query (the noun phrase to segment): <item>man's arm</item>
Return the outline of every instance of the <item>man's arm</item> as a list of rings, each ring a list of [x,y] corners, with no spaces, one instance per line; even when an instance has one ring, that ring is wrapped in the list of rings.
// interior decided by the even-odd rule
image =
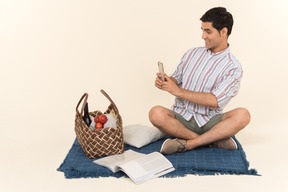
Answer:
[[[175,78],[171,77],[169,77],[165,74],[164,74],[166,81],[162,82],[160,79],[161,82],[159,82],[159,88],[170,93],[175,96],[177,96],[184,99],[189,101],[200,105],[207,106],[215,108],[218,108],[218,102],[216,96],[211,93],[207,93],[195,92],[183,89],[179,87]]]

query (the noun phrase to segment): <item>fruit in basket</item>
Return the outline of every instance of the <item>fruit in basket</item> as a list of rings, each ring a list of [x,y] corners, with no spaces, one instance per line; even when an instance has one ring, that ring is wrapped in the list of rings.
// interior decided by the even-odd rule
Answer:
[[[109,114],[102,114],[98,116],[95,116],[94,119],[94,123],[93,121],[94,126],[93,124],[95,130],[93,131],[96,131],[103,128],[110,127],[116,128],[117,127],[116,124],[116,120],[114,116]]]
[[[100,123],[105,124],[107,121],[107,116],[104,114],[103,114],[99,116],[99,119]]]
[[[99,116],[97,116],[99,115],[95,116],[94,121],[96,123],[100,122]]]
[[[107,116],[104,114],[99,115],[101,116],[96,115],[98,116],[95,116],[94,121],[96,123],[101,122],[99,123],[105,124],[107,121]]]
[[[97,123],[96,123],[95,127],[95,131],[103,128],[103,124],[99,122]]]

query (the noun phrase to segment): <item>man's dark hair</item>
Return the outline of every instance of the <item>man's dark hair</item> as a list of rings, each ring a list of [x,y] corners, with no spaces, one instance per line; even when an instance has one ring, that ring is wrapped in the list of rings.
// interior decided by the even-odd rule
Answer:
[[[233,24],[233,19],[232,15],[228,12],[227,12],[226,8],[222,7],[216,7],[207,11],[200,19],[203,22],[212,22],[212,26],[218,30],[219,33],[225,26],[228,30],[227,35],[228,37],[231,33]]]

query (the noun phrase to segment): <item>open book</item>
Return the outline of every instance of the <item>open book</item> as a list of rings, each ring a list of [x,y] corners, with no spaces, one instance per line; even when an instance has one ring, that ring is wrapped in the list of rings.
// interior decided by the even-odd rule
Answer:
[[[171,162],[159,152],[153,152],[149,154],[144,154],[136,152],[132,150],[127,150],[122,154],[109,156],[93,161],[95,163],[106,167],[110,169],[114,173],[121,170],[125,173],[137,184],[139,184],[151,179],[158,177],[175,170]]]

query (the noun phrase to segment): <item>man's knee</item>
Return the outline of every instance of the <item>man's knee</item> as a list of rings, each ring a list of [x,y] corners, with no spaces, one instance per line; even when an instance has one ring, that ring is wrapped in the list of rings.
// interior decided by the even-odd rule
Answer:
[[[166,118],[164,117],[168,115],[168,112],[169,110],[161,106],[155,106],[150,110],[149,115],[149,117],[150,121],[154,124],[158,124]]]
[[[249,124],[251,117],[249,111],[245,108],[238,108],[233,111],[233,115],[237,120],[237,124],[238,122],[239,126],[243,128]]]
[[[242,118],[242,123],[244,126],[244,127],[249,124],[249,123],[251,119],[251,117],[249,111],[245,108],[238,108],[240,117]]]
[[[158,119],[159,119],[163,112],[163,107],[159,106],[155,106],[150,110],[149,114],[149,118],[152,123],[156,121]]]

